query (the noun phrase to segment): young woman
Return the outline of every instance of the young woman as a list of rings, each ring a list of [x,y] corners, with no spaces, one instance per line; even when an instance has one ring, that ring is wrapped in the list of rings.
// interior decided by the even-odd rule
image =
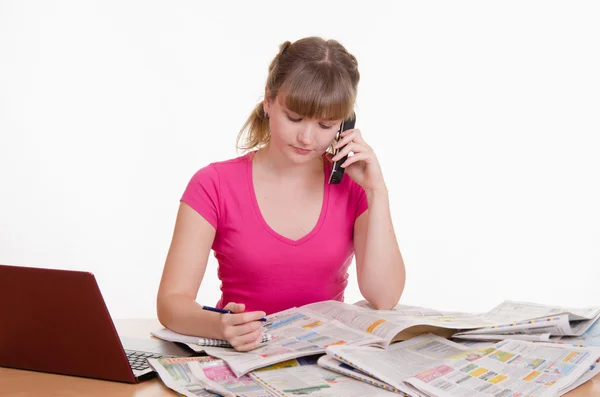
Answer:
[[[193,176],[182,196],[172,241],[161,280],[157,300],[158,318],[164,326],[180,333],[227,340],[239,351],[251,350],[260,343],[262,334],[260,318],[266,314],[318,301],[329,300],[343,301],[350,263],[356,255],[358,284],[362,295],[377,309],[390,309],[398,303],[405,284],[405,269],[392,224],[387,190],[377,157],[358,129],[345,130],[339,141],[334,141],[342,121],[353,114],[359,76],[356,59],[337,41],[311,37],[281,44],[279,53],[270,63],[264,99],[254,110],[238,136],[238,147],[248,152],[236,158],[207,165]],[[218,275],[221,282],[222,297],[216,306],[230,310],[235,314],[221,314],[204,310],[195,300],[203,278],[211,248],[219,262]],[[345,174],[339,184],[328,184],[332,163],[352,152],[344,164]],[[345,147],[334,157],[333,148]]]

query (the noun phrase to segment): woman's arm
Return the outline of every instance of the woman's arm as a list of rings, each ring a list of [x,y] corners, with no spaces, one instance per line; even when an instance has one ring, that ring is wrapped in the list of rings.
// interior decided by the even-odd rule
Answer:
[[[391,309],[398,303],[404,289],[406,275],[404,262],[397,241],[392,222],[387,189],[367,190],[368,209],[356,219],[354,227],[354,240],[359,288],[362,294],[376,309],[383,310]]]
[[[157,313],[160,323],[167,328],[182,334],[228,340],[237,350],[248,350],[255,347],[261,339],[260,322],[256,320],[264,316],[265,312],[254,312],[242,313],[245,305],[228,304],[226,308],[240,314],[221,314],[204,310],[195,300],[206,269],[208,258],[216,231],[210,223],[187,204],[181,203],[178,213],[172,241],[163,272],[157,296]]]
[[[212,338],[222,338],[218,321],[218,313],[204,311],[195,300],[206,269],[209,254],[215,234],[215,228],[199,214],[188,205],[182,202],[179,208],[172,240],[163,271],[157,297],[157,310],[158,318],[162,325],[174,331],[188,335],[194,335]]]
[[[341,133],[342,139],[335,144],[334,148],[342,148],[330,159],[335,162],[353,151],[354,155],[348,158],[342,165],[350,177],[363,188],[366,193],[368,202],[368,209],[357,218],[354,225],[354,240],[359,288],[363,296],[377,309],[391,309],[397,304],[403,291],[405,283],[405,268],[395,235],[390,210],[388,192],[378,160],[372,148],[365,142],[359,129],[351,129]]]

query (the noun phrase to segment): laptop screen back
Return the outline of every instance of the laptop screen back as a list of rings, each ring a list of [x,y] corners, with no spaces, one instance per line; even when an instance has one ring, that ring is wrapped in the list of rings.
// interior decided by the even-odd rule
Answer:
[[[0,265],[0,366],[128,382],[136,382],[131,370],[120,341],[93,274],[85,272]]]

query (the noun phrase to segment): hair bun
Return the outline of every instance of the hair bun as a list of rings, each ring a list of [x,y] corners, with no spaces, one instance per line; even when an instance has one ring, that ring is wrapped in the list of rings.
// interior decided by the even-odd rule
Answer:
[[[280,45],[280,47],[279,56],[283,55],[287,49],[288,49],[291,44],[291,42],[290,41],[286,41]]]

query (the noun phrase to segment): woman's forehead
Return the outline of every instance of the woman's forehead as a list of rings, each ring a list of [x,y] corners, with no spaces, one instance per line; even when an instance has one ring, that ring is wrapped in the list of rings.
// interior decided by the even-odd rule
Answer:
[[[276,100],[281,108],[286,111],[292,113],[296,114],[302,117],[309,117],[309,115],[304,114],[298,109],[294,109],[293,106],[288,106],[286,99],[287,99],[285,94],[278,95]],[[335,121],[343,119],[343,117],[327,117],[327,115],[334,114],[330,109],[322,109],[321,117],[314,117],[316,119],[323,121]],[[296,102],[292,101],[292,105]]]

